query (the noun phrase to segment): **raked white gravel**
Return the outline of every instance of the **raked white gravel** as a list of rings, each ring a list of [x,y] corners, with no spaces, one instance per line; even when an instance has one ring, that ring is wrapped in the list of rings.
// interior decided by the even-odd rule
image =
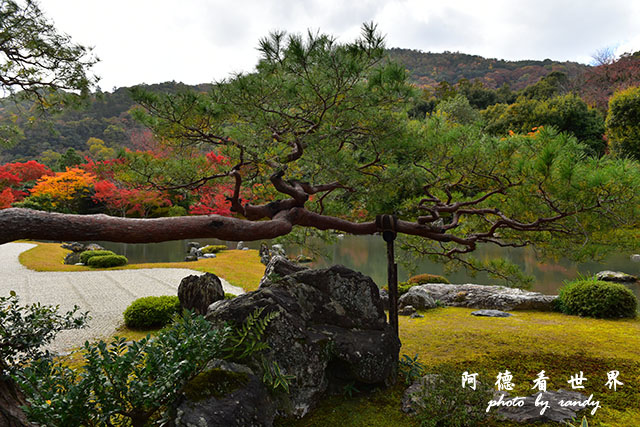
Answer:
[[[8,243],[0,245],[0,296],[7,296],[11,290],[16,291],[22,304],[39,302],[43,304],[59,305],[61,313],[71,309],[74,305],[78,305],[82,311],[89,311],[91,316],[88,327],[80,330],[64,331],[60,333],[50,347],[52,351],[62,353],[83,345],[86,340],[94,340],[111,336],[123,323],[123,312],[131,302],[138,298],[146,296],[175,295],[181,279],[189,275],[201,275],[205,273],[187,269],[160,268],[154,269],[72,272],[36,272],[28,269],[19,263],[18,255],[36,245],[25,243]],[[225,293],[240,294],[244,292],[241,288],[230,285],[226,280],[221,279]]]

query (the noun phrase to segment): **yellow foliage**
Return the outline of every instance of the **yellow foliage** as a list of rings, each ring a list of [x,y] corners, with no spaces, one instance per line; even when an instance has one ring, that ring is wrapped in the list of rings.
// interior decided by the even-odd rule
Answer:
[[[44,195],[49,195],[53,200],[52,204],[56,206],[63,204],[67,201],[72,200],[79,193],[91,187],[96,180],[95,176],[79,168],[67,168],[65,172],[58,172],[53,176],[43,176],[31,190],[31,195],[39,196]]]

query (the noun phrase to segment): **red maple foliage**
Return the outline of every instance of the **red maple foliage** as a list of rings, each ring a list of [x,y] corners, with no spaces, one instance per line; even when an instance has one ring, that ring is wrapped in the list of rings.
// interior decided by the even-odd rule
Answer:
[[[640,56],[626,54],[613,63],[600,65],[592,68],[585,73],[582,78],[583,82],[579,85],[582,98],[589,104],[603,111],[607,111],[609,98],[617,91],[634,86],[640,86]]]
[[[10,163],[0,166],[0,209],[9,208],[13,202],[21,201],[28,193],[28,190],[33,186],[36,181],[44,176],[51,176],[55,174],[46,166],[32,160],[27,162],[18,162]]]

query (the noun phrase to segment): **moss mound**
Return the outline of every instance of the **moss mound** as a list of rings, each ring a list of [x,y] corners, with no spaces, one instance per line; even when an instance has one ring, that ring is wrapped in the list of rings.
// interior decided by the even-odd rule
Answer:
[[[177,296],[150,296],[137,299],[124,311],[124,318],[126,326],[130,328],[145,328],[162,327],[170,323],[173,317],[180,310],[180,303]]]
[[[86,265],[91,258],[94,257],[99,256],[116,255],[113,251],[105,250],[87,250],[89,251],[85,251],[80,254],[80,262]]]
[[[128,264],[128,260],[126,257],[119,255],[103,255],[101,256],[94,256],[88,259],[87,263],[89,267],[100,268],[107,268],[121,266]]]
[[[568,283],[560,290],[557,304],[560,311],[567,314],[600,318],[632,318],[636,316],[638,301],[634,294],[622,284],[600,281],[593,279],[582,279]]]

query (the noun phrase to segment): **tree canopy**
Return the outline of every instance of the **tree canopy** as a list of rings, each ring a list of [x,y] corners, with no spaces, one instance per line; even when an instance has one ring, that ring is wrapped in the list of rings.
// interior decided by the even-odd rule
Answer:
[[[45,100],[41,97],[47,92],[61,90],[88,91],[94,79],[86,74],[87,69],[97,61],[91,56],[88,48],[71,42],[70,37],[57,31],[55,27],[42,13],[36,0],[0,0],[0,88],[6,92],[13,93],[18,89]]]
[[[0,241],[32,237],[55,239],[96,239],[138,242],[209,236],[229,240],[255,240],[286,235],[296,226],[368,235],[382,230],[376,216],[393,213],[399,220],[393,226],[396,232],[417,237],[407,244],[424,254],[478,268],[469,256],[481,243],[515,247],[535,243],[551,251],[562,250],[584,256],[613,243],[610,232],[617,226],[636,226],[640,174],[636,162],[608,157],[589,158],[588,149],[571,136],[542,128],[528,135],[497,137],[484,134],[479,126],[457,122],[448,114],[436,114],[424,120],[411,120],[407,113],[417,93],[406,81],[404,69],[386,59],[383,38],[372,25],[364,25],[361,38],[351,43],[339,43],[330,36],[310,33],[305,36],[276,33],[260,41],[261,58],[254,73],[237,75],[218,83],[207,92],[150,93],[141,88],[132,93],[142,107],[135,114],[178,159],[189,159],[213,151],[230,160],[212,170],[178,167],[163,169],[150,158],[146,164],[143,156],[132,171],[141,183],[159,190],[194,189],[211,182],[225,183],[233,217],[211,216],[140,220],[94,216],[76,216],[8,209],[0,212]]]

